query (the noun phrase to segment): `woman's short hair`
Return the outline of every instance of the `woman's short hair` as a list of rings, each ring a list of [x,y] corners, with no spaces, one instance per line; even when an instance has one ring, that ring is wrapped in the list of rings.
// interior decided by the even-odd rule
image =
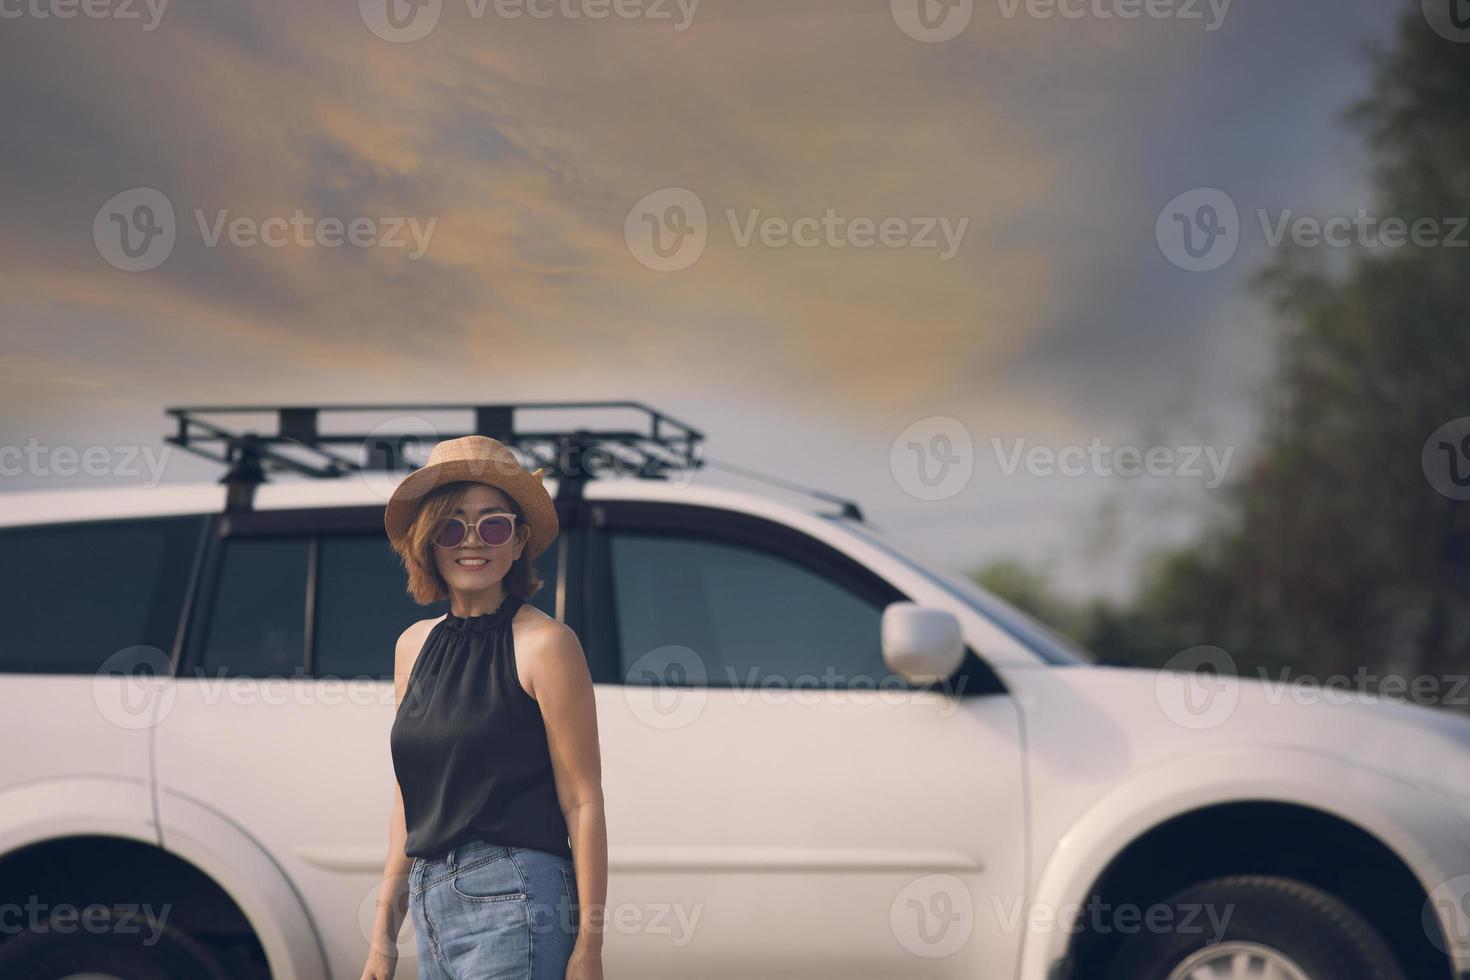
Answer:
[[[436,488],[423,497],[411,526],[399,543],[393,545],[407,572],[408,578],[407,591],[421,605],[429,605],[448,598],[448,586],[438,571],[432,539],[433,530],[442,518],[452,515],[470,487],[482,485],[472,481],[459,481]],[[524,549],[504,576],[503,585],[507,592],[526,600],[531,599],[544,583],[539,577],[528,549]],[[520,506],[507,494],[503,494],[516,517],[517,535],[523,539],[528,535],[519,528],[529,526]]]

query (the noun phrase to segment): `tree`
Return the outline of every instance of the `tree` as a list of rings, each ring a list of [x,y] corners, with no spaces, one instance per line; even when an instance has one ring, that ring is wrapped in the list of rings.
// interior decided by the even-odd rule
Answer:
[[[1404,15],[1392,48],[1374,51],[1372,92],[1349,116],[1365,133],[1373,164],[1376,214],[1459,242],[1356,248],[1336,271],[1319,254],[1285,251],[1258,278],[1279,323],[1276,367],[1258,449],[1248,473],[1228,490],[1227,516],[1186,547],[1158,556],[1129,607],[1063,615],[1059,625],[1104,656],[1155,665],[1182,649],[1203,643],[1225,647],[1245,670],[1289,668],[1308,675],[1409,673],[1443,678],[1470,663],[1470,503],[1442,493],[1453,466],[1470,474],[1470,421],[1420,456],[1433,432],[1470,412],[1470,238],[1462,219],[1470,214],[1470,44],[1454,44],[1430,30],[1416,1]]]

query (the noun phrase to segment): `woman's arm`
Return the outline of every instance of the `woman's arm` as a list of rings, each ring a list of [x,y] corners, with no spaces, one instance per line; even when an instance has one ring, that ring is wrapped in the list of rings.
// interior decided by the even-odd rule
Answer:
[[[600,753],[594,693],[586,658],[575,632],[564,624],[553,621],[543,625],[527,681],[543,715],[559,802],[569,830],[578,887],[579,933],[567,977],[600,980],[607,881],[607,836],[601,778]]]
[[[404,853],[406,826],[401,790],[394,779],[394,801],[390,809],[388,846],[367,962],[361,980],[391,980],[396,969],[398,935],[407,913],[408,875],[413,860]],[[395,647],[394,692],[395,711],[402,700],[410,672],[425,638],[421,623],[415,623],[400,636]]]

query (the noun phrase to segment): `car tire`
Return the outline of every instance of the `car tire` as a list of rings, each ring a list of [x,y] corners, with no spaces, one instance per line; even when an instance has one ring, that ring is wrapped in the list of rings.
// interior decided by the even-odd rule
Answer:
[[[175,980],[186,977],[208,980],[230,980],[217,958],[204,946],[187,933],[169,924],[146,920],[140,913],[126,913],[110,908],[104,917],[73,915],[59,922],[54,916],[41,928],[23,932],[0,946],[0,976],[8,980],[49,980],[78,975],[94,975],[129,980]]]
[[[1258,975],[1250,971],[1272,961],[1279,975],[1307,980],[1404,980],[1404,974],[1386,943],[1365,919],[1333,895],[1298,881],[1279,877],[1251,875],[1212,879],[1183,889],[1162,902],[1176,928],[1149,930],[1143,927],[1124,943],[1108,970],[1108,980],[1179,980],[1197,975],[1226,978]],[[1226,972],[1232,960],[1247,968],[1242,973]],[[1185,928],[1188,916],[1197,928]]]

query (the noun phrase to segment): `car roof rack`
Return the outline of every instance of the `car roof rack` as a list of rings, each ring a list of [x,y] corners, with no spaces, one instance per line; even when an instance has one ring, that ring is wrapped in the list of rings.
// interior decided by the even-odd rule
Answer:
[[[613,472],[660,480],[677,471],[711,466],[838,506],[842,518],[863,522],[863,514],[855,501],[751,469],[702,458],[703,433],[638,401],[572,401],[499,404],[327,404],[312,406],[273,406],[251,405],[171,407],[164,411],[178,421],[177,434],[165,435],[165,441],[230,467],[220,481],[228,486],[226,511],[250,510],[256,487],[272,473],[287,472],[315,479],[341,478],[359,472],[410,472],[421,465],[408,457],[408,449],[421,449],[425,458],[432,443],[475,433],[490,436],[521,453],[558,480],[557,499],[578,499],[587,480]],[[526,430],[515,427],[518,410],[630,411],[644,417],[639,427]],[[394,418],[365,432],[322,432],[319,419],[322,413],[385,413],[473,412],[473,428],[462,431],[436,431],[422,417]],[[204,419],[199,416],[275,415],[273,431],[262,433]],[[421,422],[423,427],[401,424],[395,428],[391,422]]]
[[[434,442],[474,434],[494,437],[558,480],[558,499],[578,499],[587,480],[612,472],[659,480],[678,470],[699,468],[702,432],[637,401],[572,401],[499,404],[327,404],[311,406],[246,405],[169,407],[164,412],[178,421],[177,433],[164,436],[167,442],[230,467],[220,481],[228,486],[227,511],[250,510],[256,487],[273,473],[288,472],[315,479],[333,479],[364,472],[411,472],[422,464],[408,458],[409,449],[427,452]],[[525,429],[516,426],[517,412],[530,410],[622,411],[642,416],[634,427]],[[325,412],[409,415],[378,424],[368,431],[323,432],[319,420]],[[474,419],[470,428],[441,432],[411,413],[472,412]],[[270,415],[275,414],[273,431],[246,430],[237,422],[211,421],[200,416]]]

